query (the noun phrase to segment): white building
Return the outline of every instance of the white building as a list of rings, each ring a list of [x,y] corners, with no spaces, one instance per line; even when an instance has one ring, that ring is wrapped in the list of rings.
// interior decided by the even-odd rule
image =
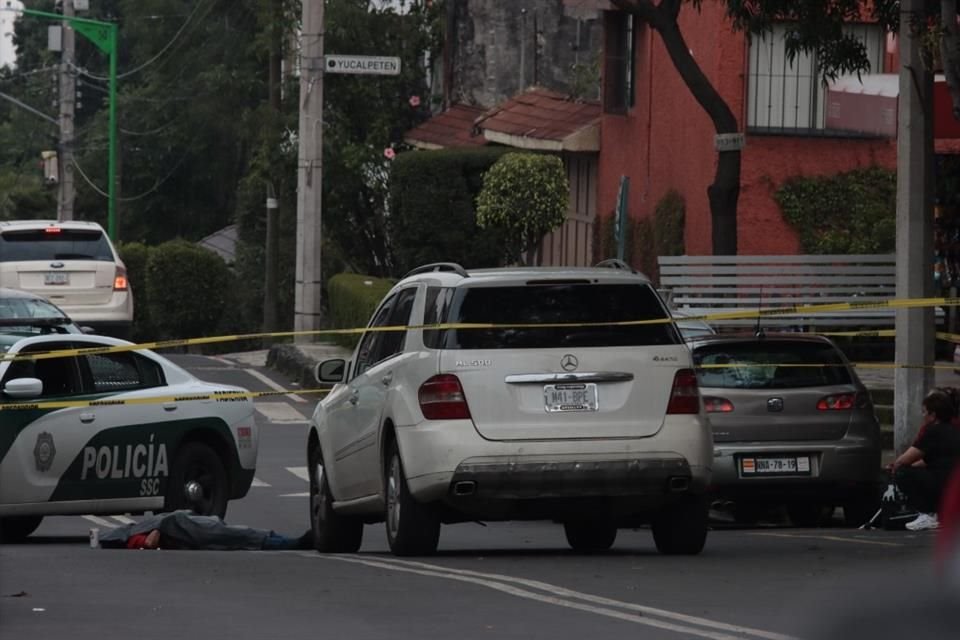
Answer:
[[[23,3],[18,0],[0,0],[0,67],[5,66],[16,67],[16,49],[13,43],[14,27],[14,23],[21,15],[17,12],[25,7]]]

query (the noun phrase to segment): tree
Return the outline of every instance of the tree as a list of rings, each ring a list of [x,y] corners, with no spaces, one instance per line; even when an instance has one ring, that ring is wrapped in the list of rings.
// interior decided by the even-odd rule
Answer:
[[[858,73],[870,71],[865,46],[842,28],[845,24],[868,17],[877,21],[886,31],[895,31],[899,25],[899,0],[803,0],[718,0],[724,3],[727,15],[735,29],[753,36],[768,34],[776,22],[789,22],[793,27],[786,35],[786,52],[791,61],[801,52],[816,52],[824,80],[831,80],[842,74]],[[737,132],[737,121],[729,106],[707,77],[691,54],[679,26],[679,16],[685,5],[699,11],[704,0],[610,0],[617,8],[631,13],[659,33],[674,66],[697,101],[711,119],[718,134]],[[955,0],[926,3],[926,15],[910,17],[916,29],[923,33],[928,44],[930,64],[937,58],[942,58],[953,101],[954,116],[960,119],[960,31]],[[708,189],[713,231],[713,250],[715,254],[736,254],[736,241],[737,205],[739,194],[741,155],[739,151],[720,151],[714,181]]]
[[[505,257],[508,263],[517,262],[525,252],[528,264],[532,264],[534,250],[545,234],[559,227],[565,221],[569,199],[569,185],[562,161],[558,156],[526,153],[508,153],[499,159],[484,176],[484,183],[477,200],[477,223],[482,228],[498,228],[505,232]]]

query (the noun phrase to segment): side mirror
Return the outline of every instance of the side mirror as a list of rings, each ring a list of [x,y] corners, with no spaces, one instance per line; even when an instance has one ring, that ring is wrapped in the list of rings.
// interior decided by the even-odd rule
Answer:
[[[315,371],[315,377],[318,383],[325,384],[338,384],[344,381],[346,366],[346,361],[343,359],[331,359],[322,362],[317,365]]]
[[[83,334],[87,334],[87,335],[96,333],[96,330],[94,328],[87,326],[81,326],[80,329]]]
[[[34,378],[20,378],[8,381],[3,389],[3,393],[7,396],[17,399],[29,399],[36,398],[42,395],[43,389],[43,384],[41,380]]]

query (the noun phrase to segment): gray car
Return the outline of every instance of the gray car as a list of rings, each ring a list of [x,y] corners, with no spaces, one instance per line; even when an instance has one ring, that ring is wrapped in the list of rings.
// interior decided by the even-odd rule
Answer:
[[[842,352],[828,339],[818,335],[780,334],[702,336],[690,342],[705,407],[710,420],[715,444],[712,488],[718,497],[734,501],[737,521],[753,521],[768,507],[785,505],[793,523],[799,526],[816,526],[830,507],[843,506],[847,524],[861,525],[872,516],[877,505],[877,478],[881,465],[881,435],[869,394]]]

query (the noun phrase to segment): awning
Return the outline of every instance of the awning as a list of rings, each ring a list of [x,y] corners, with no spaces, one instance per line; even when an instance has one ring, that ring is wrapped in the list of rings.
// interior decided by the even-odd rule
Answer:
[[[476,123],[486,139],[491,142],[518,148],[543,151],[599,152],[600,138],[599,132],[601,111],[600,102],[573,99],[564,94],[540,88],[532,88],[518,95],[484,114]]]
[[[475,127],[473,122],[485,112],[482,108],[459,104],[455,104],[446,111],[435,116],[406,133],[404,139],[407,143],[424,150],[468,146],[484,145],[488,142]]]

